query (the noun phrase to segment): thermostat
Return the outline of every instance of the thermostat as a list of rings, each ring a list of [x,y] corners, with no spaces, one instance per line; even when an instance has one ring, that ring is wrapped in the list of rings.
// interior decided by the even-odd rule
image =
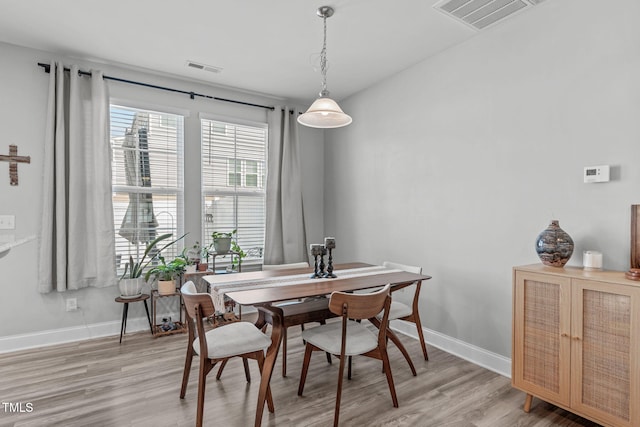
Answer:
[[[584,167],[584,183],[609,182],[610,178],[610,169],[609,165],[605,165],[601,166]]]

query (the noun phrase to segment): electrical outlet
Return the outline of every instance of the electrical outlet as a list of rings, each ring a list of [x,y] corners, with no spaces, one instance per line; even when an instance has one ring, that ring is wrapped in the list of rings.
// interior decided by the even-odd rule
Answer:
[[[0,229],[15,229],[15,215],[0,215]]]
[[[66,310],[67,312],[72,311],[74,311],[78,309],[77,302],[77,298],[69,298],[67,299],[66,300]]]

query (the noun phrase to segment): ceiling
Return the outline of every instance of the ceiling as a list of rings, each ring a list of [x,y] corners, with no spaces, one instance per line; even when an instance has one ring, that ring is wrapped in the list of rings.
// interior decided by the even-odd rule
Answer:
[[[340,100],[445,49],[475,36],[478,32],[433,8],[437,0],[405,0],[393,2],[378,0],[190,0],[178,2],[174,0],[111,0],[98,2],[70,0],[3,0],[0,18],[0,41],[48,51],[65,56],[165,73],[188,79],[265,94],[304,103],[312,101],[322,87],[317,58],[322,46],[323,20],[316,15],[316,8],[327,4],[335,8],[335,14],[327,22],[328,88],[334,98]],[[188,67],[187,60],[224,69],[219,74]]]

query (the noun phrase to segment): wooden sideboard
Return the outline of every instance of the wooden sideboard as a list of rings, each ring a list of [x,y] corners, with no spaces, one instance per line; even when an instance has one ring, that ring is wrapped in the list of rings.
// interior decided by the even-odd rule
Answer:
[[[556,268],[538,264],[513,268],[512,386],[527,393],[523,410],[529,412],[534,396],[606,426],[640,426],[640,282],[627,280],[621,271],[591,271],[575,267]]]

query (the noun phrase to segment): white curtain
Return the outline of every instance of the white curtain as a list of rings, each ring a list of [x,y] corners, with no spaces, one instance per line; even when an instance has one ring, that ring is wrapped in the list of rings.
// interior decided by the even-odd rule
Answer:
[[[43,173],[43,187],[41,228],[39,237],[38,280],[38,290],[43,293],[78,289],[90,286],[101,287],[115,285],[115,245],[111,185],[111,151],[109,137],[109,103],[107,87],[101,71],[92,71],[92,76],[79,76],[77,66],[72,66],[70,72],[65,72],[62,63],[52,63],[50,70],[48,109],[46,126]]]
[[[269,111],[269,132],[268,171],[266,193],[266,229],[264,259],[264,264],[278,264],[308,261],[303,209],[297,122],[298,111],[287,107],[276,107],[273,111]]]

